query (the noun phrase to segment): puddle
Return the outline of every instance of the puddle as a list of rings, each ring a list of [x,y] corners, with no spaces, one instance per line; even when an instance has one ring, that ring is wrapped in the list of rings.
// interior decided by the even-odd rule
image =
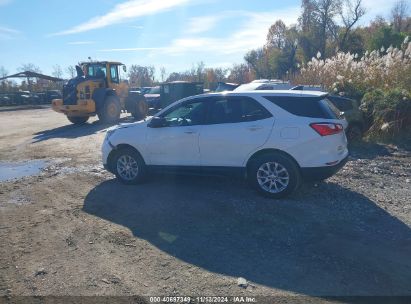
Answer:
[[[8,162],[0,162],[0,182],[6,181],[14,179],[18,179],[23,177],[36,175],[40,173],[41,171],[47,164],[46,160],[30,160],[32,161],[20,162],[14,162],[16,163]]]

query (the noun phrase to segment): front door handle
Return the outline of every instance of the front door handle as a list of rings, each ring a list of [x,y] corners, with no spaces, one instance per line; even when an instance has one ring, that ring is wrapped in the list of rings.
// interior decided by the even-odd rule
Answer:
[[[188,130],[183,132],[186,134],[196,134],[197,132],[192,130]]]

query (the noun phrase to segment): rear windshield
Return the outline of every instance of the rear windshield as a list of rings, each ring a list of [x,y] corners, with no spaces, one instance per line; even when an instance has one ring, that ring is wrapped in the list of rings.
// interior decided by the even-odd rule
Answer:
[[[301,97],[279,96],[267,96],[263,98],[265,98],[272,102],[284,110],[294,115],[305,117],[317,118],[330,119],[338,119],[340,115],[339,111],[327,98],[311,97]]]

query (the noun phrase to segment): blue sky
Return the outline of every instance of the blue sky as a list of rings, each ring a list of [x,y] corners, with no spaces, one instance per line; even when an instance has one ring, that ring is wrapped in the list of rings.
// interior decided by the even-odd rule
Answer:
[[[195,62],[203,61],[208,67],[223,66],[227,67],[242,61],[245,53],[249,50],[263,45],[268,27],[278,19],[282,19],[286,24],[296,23],[300,10],[300,0],[281,1],[275,0],[227,0],[223,1],[213,0],[74,0],[67,1],[50,0],[0,0],[0,66],[3,66],[11,73],[24,63],[33,63],[41,68],[44,73],[51,73],[54,65],[59,64],[64,70],[68,66],[91,57],[98,60],[116,60],[126,64],[153,65],[158,69],[165,66],[167,72],[188,70]],[[367,13],[362,22],[366,22],[378,14],[387,17],[395,0],[363,0]]]

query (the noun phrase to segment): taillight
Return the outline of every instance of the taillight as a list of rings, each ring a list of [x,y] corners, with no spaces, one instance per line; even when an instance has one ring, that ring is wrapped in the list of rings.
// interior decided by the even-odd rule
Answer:
[[[311,123],[310,125],[319,135],[324,136],[332,135],[337,134],[341,132],[343,132],[343,127],[341,124],[335,123]]]

